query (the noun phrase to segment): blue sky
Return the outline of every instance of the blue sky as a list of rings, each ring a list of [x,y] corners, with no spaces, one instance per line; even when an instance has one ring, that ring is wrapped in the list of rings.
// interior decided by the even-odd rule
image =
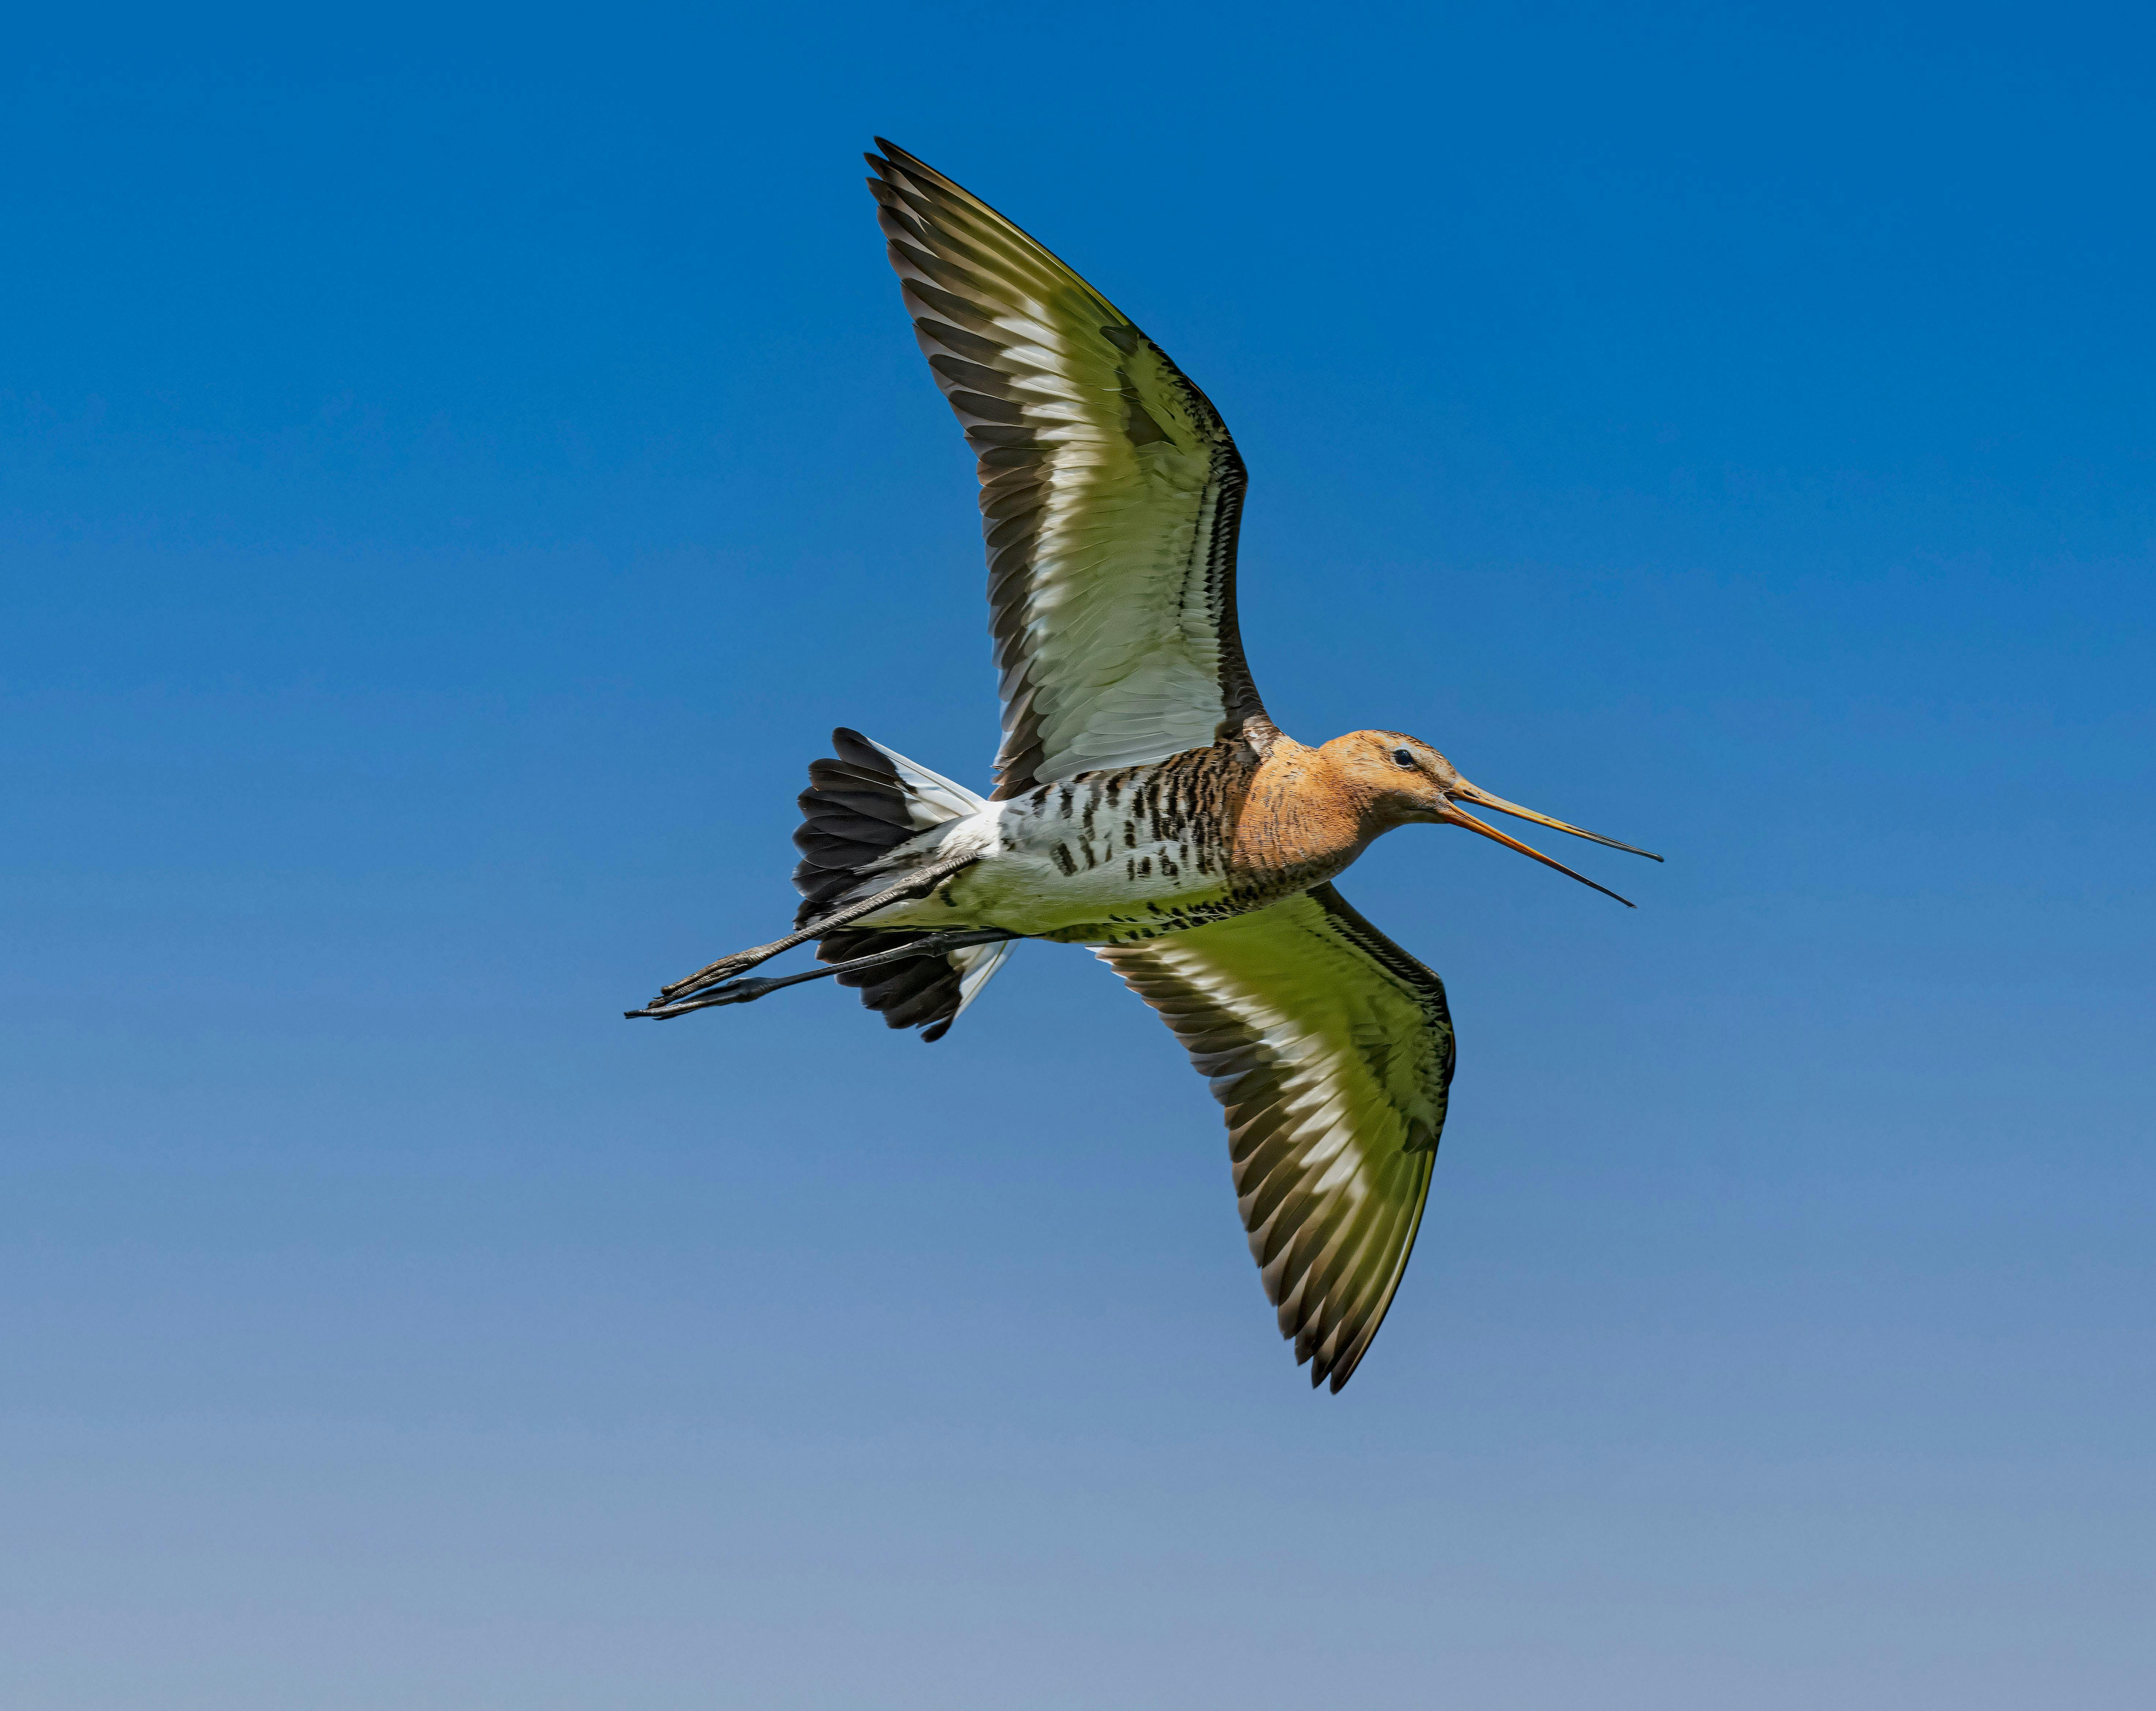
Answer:
[[[1530,1710],[2142,1705],[2156,1683],[2150,1092],[2156,428],[2149,23],[2121,8],[1009,8],[829,6],[809,12],[101,13],[19,24],[3,69],[0,371],[5,1150],[0,1152],[0,1690],[23,1708],[1228,1708],[1266,1698]],[[839,721],[979,785],[995,733],[968,458],[910,339],[859,178],[878,131],[945,169],[1057,247],[1209,390],[1254,470],[1242,558],[1245,638],[1275,715],[1307,740],[1373,724],[1427,736],[1488,788],[1670,856],[1584,855],[1633,913],[1476,839],[1414,829],[1385,841],[1342,889],[1450,982],[1462,1064],[1423,1239],[1383,1336],[1342,1396],[1311,1396],[1276,1337],[1235,1223],[1218,1113],[1162,1027],[1082,953],[1027,948],[945,1042],[923,1048],[826,986],[659,1028],[618,1020],[655,986],[787,918],[793,792]]]

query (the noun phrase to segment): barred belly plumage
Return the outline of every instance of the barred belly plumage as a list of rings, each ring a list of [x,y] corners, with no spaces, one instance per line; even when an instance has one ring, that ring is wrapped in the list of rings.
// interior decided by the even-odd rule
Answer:
[[[981,848],[981,862],[945,883],[932,898],[879,912],[876,925],[992,925],[1065,942],[1111,945],[1138,942],[1240,912],[1252,902],[1238,895],[1231,864],[1232,812],[1253,761],[1222,745],[1178,756],[1162,764],[1084,775],[988,805],[944,835],[936,849]]]
[[[1000,804],[996,855],[968,874],[1001,921],[1008,916],[1031,918],[1043,936],[1100,944],[1133,942],[1230,914],[1228,841],[1219,819],[1174,788],[1171,766],[1085,776]]]

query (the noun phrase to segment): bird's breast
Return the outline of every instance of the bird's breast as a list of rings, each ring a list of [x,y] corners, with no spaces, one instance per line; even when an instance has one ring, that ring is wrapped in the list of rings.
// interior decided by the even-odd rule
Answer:
[[[1326,753],[1282,737],[1276,740],[1237,802],[1230,842],[1230,879],[1236,892],[1260,905],[1331,879],[1353,863],[1369,843],[1370,831],[1353,792],[1346,787]]]

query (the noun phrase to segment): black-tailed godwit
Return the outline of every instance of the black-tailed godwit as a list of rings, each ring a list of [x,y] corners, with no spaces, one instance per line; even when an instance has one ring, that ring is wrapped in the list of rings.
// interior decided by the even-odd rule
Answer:
[[[870,184],[919,341],[978,458],[1004,732],[987,798],[844,728],[802,796],[796,930],[674,982],[631,1017],[670,1018],[834,975],[894,1026],[941,1038],[1023,937],[1088,945],[1163,1017],[1226,1111],[1235,1182],[1252,1252],[1295,1357],[1337,1391],[1378,1331],[1405,1266],[1426,1198],[1455,1063],[1454,1033],[1440,979],[1353,910],[1331,884],[1381,833],[1412,822],[1462,826],[1604,889],[1466,812],[1468,802],[1623,850],[1631,847],[1525,809],[1471,785],[1428,743],[1391,730],[1359,730],[1310,748],[1282,734],[1266,715],[1245,663],[1235,618],[1235,556],[1245,468],[1211,402],[1137,327],[1043,246],[942,174],[880,139]],[[814,940],[825,967],[787,978],[741,978],[766,959]]]

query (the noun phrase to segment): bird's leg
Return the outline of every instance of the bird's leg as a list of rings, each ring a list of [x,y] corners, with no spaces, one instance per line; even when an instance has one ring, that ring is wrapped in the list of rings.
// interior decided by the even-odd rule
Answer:
[[[630,1014],[648,1013],[653,1007],[669,1005],[702,988],[726,981],[793,947],[819,938],[891,904],[918,899],[930,894],[944,880],[980,859],[978,854],[969,853],[952,856],[910,873],[901,882],[868,898],[844,906],[777,940],[721,958],[688,976],[664,986],[643,1012]]]
[[[946,955],[952,950],[1011,940],[1025,935],[1004,929],[967,929],[933,934],[891,950],[850,960],[790,976],[737,981],[699,991],[689,997],[670,1002],[657,998],[642,1009],[623,1012],[627,1018],[669,1019],[702,1008],[752,1001],[778,990],[801,983],[921,956]]]

